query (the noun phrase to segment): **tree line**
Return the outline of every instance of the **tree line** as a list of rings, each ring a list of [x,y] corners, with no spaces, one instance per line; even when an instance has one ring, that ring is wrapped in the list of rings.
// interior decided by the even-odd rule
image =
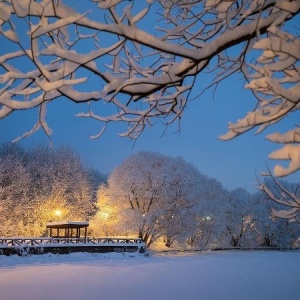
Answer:
[[[109,175],[108,181],[99,187],[97,200],[98,212],[92,220],[94,231],[101,235],[124,234],[136,234],[145,241],[148,246],[158,240],[162,240],[167,247],[175,245],[182,247],[211,248],[224,247],[282,247],[287,248],[295,246],[300,235],[300,228],[297,222],[291,223],[289,218],[277,218],[275,213],[271,219],[272,212],[282,211],[282,204],[272,201],[270,196],[263,190],[266,186],[275,195],[281,195],[282,191],[275,181],[269,178],[264,179],[264,188],[252,194],[241,187],[231,191],[225,188],[215,179],[205,176],[190,163],[179,157],[175,158],[151,152],[141,152],[128,158]],[[296,190],[296,185],[284,183],[290,190]],[[300,194],[298,189],[298,198]]]
[[[260,184],[262,188],[253,194],[242,188],[227,191],[218,180],[203,175],[193,164],[186,162],[183,158],[166,156],[153,152],[140,152],[128,158],[110,174],[107,178],[98,171],[86,167],[75,153],[69,148],[52,149],[47,147],[39,146],[29,150],[13,144],[2,144],[0,148],[0,236],[41,236],[45,234],[46,222],[66,220],[90,220],[89,235],[96,236],[139,236],[150,246],[159,241],[168,247],[196,248],[259,247],[279,247],[288,248],[297,246],[297,241],[300,235],[299,223],[293,213],[293,219],[285,217],[284,201],[277,201],[283,194],[282,187],[294,192],[293,197],[298,201],[300,190],[297,185],[278,181],[268,178]],[[59,210],[61,215],[54,214]]]

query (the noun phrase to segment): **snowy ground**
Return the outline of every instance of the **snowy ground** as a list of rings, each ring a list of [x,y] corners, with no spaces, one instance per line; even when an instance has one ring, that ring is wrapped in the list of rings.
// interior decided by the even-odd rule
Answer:
[[[150,257],[132,256],[117,254],[75,254],[55,256],[40,256],[22,257],[14,256],[8,257],[0,255],[0,299],[11,300],[51,300],[56,299],[79,300],[126,299],[154,300],[167,299],[190,300],[198,299],[211,300],[226,299],[235,300],[253,299],[255,300],[266,299],[279,300],[300,299],[300,252],[258,251],[229,251],[225,252],[213,252],[186,254],[151,254]]]

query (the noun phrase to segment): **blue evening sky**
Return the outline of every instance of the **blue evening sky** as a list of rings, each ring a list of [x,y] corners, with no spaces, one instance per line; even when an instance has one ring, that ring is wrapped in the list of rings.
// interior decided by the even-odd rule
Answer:
[[[199,98],[189,103],[183,117],[179,133],[177,125],[171,126],[164,133],[165,127],[158,122],[155,126],[145,131],[143,135],[135,142],[126,138],[118,137],[118,133],[125,129],[124,125],[112,124],[100,139],[90,140],[89,136],[97,133],[103,125],[90,119],[74,117],[75,114],[86,109],[81,105],[77,105],[63,99],[59,99],[49,105],[47,116],[50,125],[53,130],[51,140],[55,147],[64,146],[70,146],[79,155],[86,164],[100,170],[103,174],[108,174],[124,160],[131,155],[141,150],[156,151],[165,155],[180,156],[192,163],[205,175],[216,178],[226,187],[230,189],[238,187],[244,187],[250,191],[254,191],[257,176],[262,171],[266,170],[266,162],[273,167],[273,162],[267,159],[268,153],[278,148],[264,138],[265,134],[255,135],[254,131],[249,132],[231,141],[220,141],[217,137],[226,132],[227,122],[235,120],[240,117],[256,103],[250,92],[242,88],[242,81],[237,78],[233,78],[223,82],[217,90],[214,96],[212,91],[208,91]],[[1,141],[6,142],[15,138],[31,128],[35,122],[37,115],[37,111],[21,111],[13,114],[0,122]],[[20,145],[32,147],[50,142],[41,130],[32,136],[21,141]],[[294,117],[285,120],[278,127],[284,131],[295,124],[298,118]],[[292,181],[296,181],[298,174],[289,177]],[[200,76],[198,81],[202,81]]]
[[[256,102],[252,94],[243,88],[244,83],[240,74],[224,81],[215,92],[211,89],[205,92],[201,97],[189,102],[182,119],[179,133],[177,124],[168,127],[166,131],[164,125],[159,121],[135,141],[125,138],[119,137],[118,133],[124,132],[126,128],[124,124],[111,124],[101,138],[91,141],[88,136],[96,134],[100,131],[103,125],[93,120],[75,117],[76,113],[86,111],[85,105],[78,105],[61,98],[48,105],[47,120],[53,131],[51,138],[54,147],[69,146],[77,153],[87,165],[97,169],[107,175],[125,159],[135,153],[142,150],[155,151],[165,155],[180,156],[192,163],[204,174],[217,179],[227,188],[244,187],[250,191],[254,191],[257,182],[256,178],[262,171],[266,171],[266,163],[273,168],[274,162],[268,159],[268,154],[277,149],[280,145],[275,145],[265,139],[266,134],[275,131],[285,132],[298,123],[299,113],[285,119],[279,124],[259,135],[255,135],[255,131],[251,131],[231,141],[226,142],[218,140],[218,136],[226,133],[228,121],[234,122],[255,107]],[[37,119],[37,110],[16,112],[0,122],[0,142],[8,142],[32,128]],[[49,143],[49,139],[41,130],[30,137],[18,143],[23,146],[30,147]],[[209,83],[211,78],[205,74],[201,74],[197,79],[191,98],[199,93]],[[299,172],[285,179],[292,182],[299,181]],[[9,45],[1,44],[0,54],[6,52]]]

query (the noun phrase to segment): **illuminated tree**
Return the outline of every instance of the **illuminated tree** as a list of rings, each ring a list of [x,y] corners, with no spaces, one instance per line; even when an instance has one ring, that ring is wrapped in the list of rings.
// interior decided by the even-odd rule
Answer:
[[[269,217],[273,203],[268,199],[267,194],[261,191],[252,194],[241,187],[228,192],[216,179],[208,178],[200,173],[194,166],[179,158],[173,158],[150,152],[140,152],[127,159],[118,167],[114,170],[108,179],[108,183],[100,186],[98,192],[98,212],[91,221],[91,227],[93,235],[134,235],[144,239],[149,247],[159,238],[169,247],[175,245],[185,248],[203,249],[236,247],[247,248],[264,246],[265,247],[281,247],[285,248],[294,247],[299,236],[300,228],[296,222],[291,226],[286,220],[273,220]],[[282,192],[276,184],[271,185],[269,181],[268,188],[277,198]],[[281,211],[279,204],[273,210],[273,216],[278,217],[280,213],[288,217],[292,214],[288,211]],[[293,189],[292,184],[286,188]],[[288,201],[291,206],[294,202]]]
[[[62,97],[77,103],[88,103],[88,109],[78,116],[92,118],[104,123],[104,128],[111,122],[126,122],[129,130],[121,134],[135,139],[146,128],[160,118],[166,125],[181,119],[197,78],[208,72],[214,77],[208,87],[216,86],[232,74],[239,72],[246,80],[246,87],[250,89],[258,100],[257,106],[241,120],[229,125],[229,132],[221,139],[230,139],[258,126],[259,132],[299,109],[300,80],[299,71],[299,40],[293,26],[300,9],[300,0],[204,0],[200,1],[186,0],[149,0],[145,1],[97,0],[76,7],[66,6],[63,1],[4,0],[0,4],[1,11],[0,24],[0,44],[8,46],[0,49],[0,118],[5,118],[15,111],[38,108],[38,118],[33,128],[23,135],[27,136],[41,128],[50,136],[51,131],[46,118],[46,108],[49,103]],[[269,156],[274,159],[287,159],[292,162],[287,169],[275,167],[275,175],[283,176],[300,169],[299,127],[284,134],[270,134],[267,139],[285,145]],[[101,103],[107,103],[110,109],[103,111]],[[101,131],[93,137],[101,135]],[[256,54],[251,49],[257,49]]]
[[[118,222],[118,228],[123,232],[134,233],[144,240],[149,247],[157,238],[164,236],[170,245],[175,238],[189,230],[189,223],[188,215],[200,201],[200,191],[205,182],[202,182],[205,178],[193,165],[186,162],[181,158],[173,158],[150,152],[140,152],[124,161],[121,165],[114,170],[108,179],[108,183],[106,187],[101,186],[99,191],[98,206],[101,210],[108,206],[112,208],[113,214]]]
[[[2,225],[0,231],[0,235],[11,236],[21,235],[30,236],[39,236],[45,233],[45,224],[50,221],[71,220],[88,220],[94,213],[93,190],[89,180],[91,177],[88,170],[82,164],[79,158],[70,149],[62,149],[54,150],[44,147],[39,147],[29,150],[25,150],[15,145],[5,145],[0,146],[0,207],[1,213],[0,220]],[[61,216],[55,215],[56,210],[61,210]]]
[[[95,215],[91,218],[89,229],[93,236],[126,236],[131,233],[126,230],[128,226],[124,229],[121,225],[120,219],[122,216],[122,211],[120,211],[120,207],[109,201],[108,188],[102,183],[98,190],[97,195],[97,204],[96,202],[97,211]]]
[[[87,220],[93,212],[92,193],[88,177],[88,171],[84,168],[80,159],[72,150],[63,148],[54,151],[46,147],[38,147],[30,151],[30,163],[28,166],[32,175],[32,189],[34,193],[31,205],[34,209],[32,211],[33,216],[29,218],[44,223],[55,220],[54,211],[59,209],[63,212],[62,217],[65,220]]]
[[[30,195],[30,174],[26,168],[24,160],[26,154],[19,146],[5,144],[0,147],[0,211],[1,209],[0,218],[1,225],[0,228],[0,236],[15,236],[19,231],[20,224],[22,224],[23,203],[26,203]]]

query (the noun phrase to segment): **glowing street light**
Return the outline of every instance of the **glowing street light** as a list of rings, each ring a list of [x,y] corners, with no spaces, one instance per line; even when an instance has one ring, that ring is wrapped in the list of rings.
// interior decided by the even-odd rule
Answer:
[[[101,217],[103,220],[107,220],[109,216],[109,213],[104,211],[103,211],[99,212],[100,219]]]
[[[54,214],[56,214],[54,215],[58,217],[61,216],[62,213],[61,210],[56,210]]]

